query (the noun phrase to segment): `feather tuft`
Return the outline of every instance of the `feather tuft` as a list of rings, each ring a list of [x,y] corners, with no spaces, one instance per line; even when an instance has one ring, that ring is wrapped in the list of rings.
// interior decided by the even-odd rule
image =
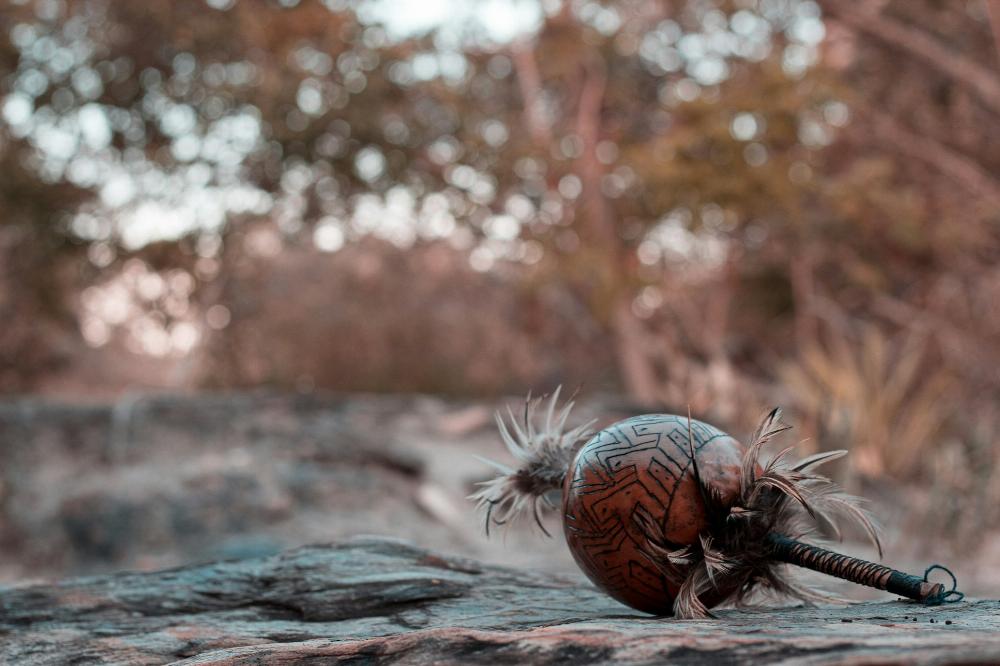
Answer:
[[[776,436],[791,427],[781,422],[781,410],[775,409],[765,415],[746,448],[741,463],[740,491],[734,499],[724,502],[719,491],[697,478],[710,522],[695,544],[679,549],[665,540],[662,530],[650,516],[635,515],[647,536],[644,551],[661,571],[673,573],[672,579],[682,581],[674,605],[674,616],[687,619],[711,617],[703,599],[740,604],[758,594],[795,598],[806,603],[844,601],[798,583],[790,577],[786,566],[772,559],[766,536],[773,532],[797,539],[822,530],[840,539],[839,519],[846,519],[864,530],[881,556],[882,552],[877,526],[860,498],[848,494],[828,478],[815,473],[815,468],[847,455],[842,450],[819,453],[795,462],[789,460],[792,447],[786,448],[764,465],[761,461],[762,448]]]
[[[674,604],[674,615],[679,618],[686,619],[705,619],[714,617],[700,599],[711,588],[705,562],[703,561],[692,565],[687,576],[681,586]]]
[[[516,468],[480,458],[499,473],[495,478],[479,483],[480,489],[470,496],[484,516],[487,536],[491,525],[505,525],[523,516],[530,516],[543,533],[549,535],[541,521],[541,509],[553,506],[546,494],[561,488],[574,456],[580,447],[592,433],[593,420],[567,430],[567,422],[574,404],[572,399],[559,408],[560,387],[549,397],[532,398],[529,394],[525,401],[521,417],[516,417],[508,405],[506,419],[498,412],[495,416],[499,434],[508,451],[516,461]]]

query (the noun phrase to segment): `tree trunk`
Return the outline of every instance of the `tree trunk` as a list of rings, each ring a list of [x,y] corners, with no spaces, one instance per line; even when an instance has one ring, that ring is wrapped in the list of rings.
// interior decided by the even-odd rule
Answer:
[[[1000,58],[1000,0],[984,0],[989,18],[995,46],[996,46],[998,58]]]
[[[654,406],[662,403],[662,396],[648,349],[650,342],[649,337],[641,322],[632,311],[630,299],[626,296],[621,298],[614,309],[612,321],[615,349],[621,378],[627,392],[632,399],[642,405]]]

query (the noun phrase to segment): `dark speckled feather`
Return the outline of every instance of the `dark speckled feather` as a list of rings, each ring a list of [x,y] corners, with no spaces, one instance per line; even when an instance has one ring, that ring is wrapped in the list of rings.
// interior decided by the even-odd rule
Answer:
[[[740,491],[734,501],[726,506],[708,482],[701,495],[712,498],[708,509],[709,523],[685,564],[684,581],[674,605],[675,616],[682,618],[702,618],[711,616],[700,599],[709,592],[727,592],[727,601],[741,603],[758,593],[795,597],[807,603],[835,599],[790,580],[784,565],[773,561],[766,536],[773,531],[796,539],[810,534],[818,528],[830,530],[839,537],[837,518],[851,519],[864,529],[881,555],[877,526],[859,499],[844,492],[831,480],[812,471],[820,465],[846,455],[844,451],[823,452],[794,463],[788,461],[789,447],[763,466],[760,459],[763,446],[790,427],[782,423],[780,410],[774,409],[765,416],[746,449],[742,463]]]

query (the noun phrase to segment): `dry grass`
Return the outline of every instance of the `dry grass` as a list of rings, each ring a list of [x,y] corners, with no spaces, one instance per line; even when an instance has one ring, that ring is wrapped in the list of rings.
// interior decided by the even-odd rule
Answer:
[[[939,434],[951,411],[954,382],[948,372],[935,364],[931,347],[923,335],[905,332],[892,337],[869,325],[856,340],[828,329],[823,338],[800,348],[797,358],[781,365],[779,375],[803,420],[824,448],[849,448],[855,469],[867,476],[874,477],[888,474],[896,478],[912,478],[924,471]]]

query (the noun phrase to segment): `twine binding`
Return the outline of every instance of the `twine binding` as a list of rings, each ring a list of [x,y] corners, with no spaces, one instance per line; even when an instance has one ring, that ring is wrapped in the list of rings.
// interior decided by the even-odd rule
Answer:
[[[950,590],[941,592],[935,595],[930,595],[921,601],[926,605],[940,605],[946,603],[955,603],[963,601],[965,594],[957,590],[957,578],[951,570],[944,566],[939,564],[933,564],[925,570],[923,577],[923,582],[930,582],[929,577],[932,571],[938,569],[946,573],[951,579],[951,586]]]

